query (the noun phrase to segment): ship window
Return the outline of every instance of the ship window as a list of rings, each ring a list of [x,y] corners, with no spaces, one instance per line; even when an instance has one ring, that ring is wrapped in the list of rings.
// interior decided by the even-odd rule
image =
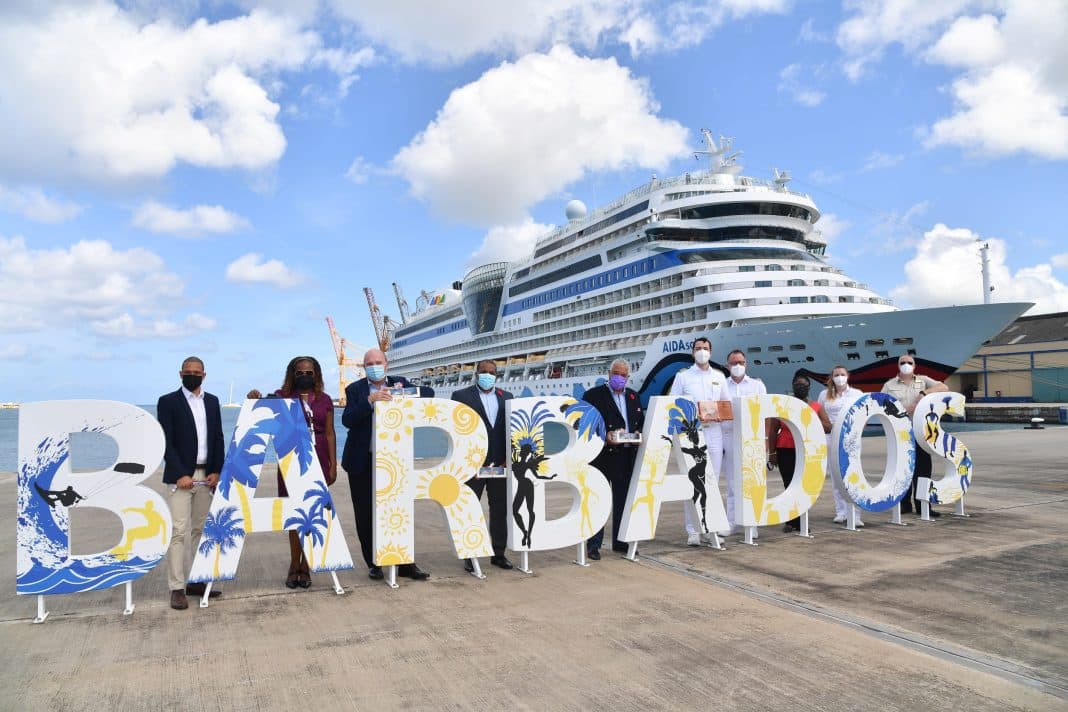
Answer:
[[[847,354],[847,360],[860,360],[861,358],[860,354],[856,352],[851,352]]]
[[[875,358],[882,359],[889,358],[889,351],[875,351]]]
[[[775,264],[769,264],[764,267],[765,271],[782,271],[783,269],[781,265]]]
[[[847,349],[856,348],[857,342],[853,340],[839,342],[839,347],[843,349]]]
[[[790,362],[789,357],[784,356],[780,356],[779,358],[778,356],[778,363],[781,364],[787,364]]]
[[[796,287],[805,286],[805,281],[797,279],[792,279],[787,281],[787,286]]]
[[[898,337],[893,339],[893,344],[898,345],[913,345],[913,337]]]
[[[735,216],[742,215],[770,215],[795,218],[811,221],[811,212],[803,207],[780,203],[747,201],[735,203],[721,203],[681,208],[680,212],[682,219],[698,219]]]
[[[864,342],[867,347],[880,346],[884,346],[884,339],[869,339]]]
[[[568,266],[545,274],[518,285],[509,288],[509,296],[513,297],[540,287],[566,278],[601,265],[602,263],[601,257],[597,255],[576,262]]]
[[[761,347],[748,347],[747,350],[748,353],[759,353],[762,351]]]
[[[809,298],[807,297],[790,297],[790,304],[794,304],[809,303]]]
[[[762,361],[759,359],[754,359],[754,365],[758,365],[758,366],[762,364]]]
[[[762,287],[771,287],[773,283],[769,280],[763,280],[755,282],[755,286],[759,288]]]
[[[756,270],[755,266],[749,265],[744,266],[740,266],[738,269],[739,272],[755,272]]]
[[[790,344],[790,350],[795,351],[799,351],[806,350],[806,344]]]
[[[768,351],[770,352],[775,351],[782,351],[783,347],[780,345],[774,345],[768,347]]]
[[[812,298],[812,303],[829,303],[829,298],[824,295],[819,295]]]

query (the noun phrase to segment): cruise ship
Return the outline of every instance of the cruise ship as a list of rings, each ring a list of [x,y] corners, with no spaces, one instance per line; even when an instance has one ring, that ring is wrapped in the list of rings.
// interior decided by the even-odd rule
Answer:
[[[793,375],[801,369],[822,383],[836,363],[850,368],[852,385],[874,391],[897,372],[897,357],[906,352],[915,355],[919,372],[943,381],[985,342],[1030,307],[1029,303],[1006,303],[903,310],[826,261],[826,244],[818,228],[820,213],[810,196],[788,189],[789,174],[776,172],[771,182],[742,176],[731,141],[702,130],[707,148],[693,155],[708,157],[709,169],[651,181],[589,214],[580,200],[566,205],[567,223],[538,239],[531,255],[520,261],[486,264],[472,269],[450,289],[422,295],[415,313],[393,328],[388,353],[390,372],[431,387],[442,397],[473,382],[476,363],[491,358],[498,364],[499,386],[518,396],[580,395],[605,381],[612,361],[621,357],[631,365],[631,383],[644,400],[668,392],[675,373],[691,364],[692,341],[698,335],[711,339],[713,364],[723,370],[729,350],[745,351],[750,375],[763,379],[770,392],[789,393]]]

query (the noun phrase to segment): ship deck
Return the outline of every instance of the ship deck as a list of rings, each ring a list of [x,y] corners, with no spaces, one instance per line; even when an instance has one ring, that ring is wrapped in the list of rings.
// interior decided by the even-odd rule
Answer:
[[[339,598],[320,574],[307,592],[283,588],[288,551],[283,534],[251,535],[238,574],[208,610],[171,611],[163,565],[134,584],[136,613],[122,617],[122,589],[49,599],[50,619],[33,626],[34,599],[14,596],[15,526],[0,528],[0,554],[8,563],[0,574],[1,663],[9,681],[3,709],[84,709],[105,703],[109,710],[194,709],[260,710],[322,707],[437,709],[851,709],[911,710],[923,707],[977,710],[1068,709],[1068,488],[1062,458],[1066,427],[1032,431],[1010,427],[963,435],[978,463],[966,520],[948,516],[899,528],[869,513],[865,530],[850,533],[830,523],[833,508],[829,482],[813,511],[813,540],[765,528],[755,549],[731,540],[726,551],[685,547],[680,506],[664,506],[657,540],[642,545],[638,564],[609,553],[586,569],[572,565],[573,550],[532,554],[533,576],[486,566],[487,581],[467,577],[451,552],[441,518],[430,502],[417,505],[418,562],[433,574],[428,583],[403,582],[396,592],[366,578],[363,568],[338,574],[348,593]],[[118,536],[113,524],[85,509],[74,520],[83,552],[109,544]],[[347,485],[343,476],[333,488],[351,550],[359,558]],[[15,476],[0,473],[0,507],[15,511]],[[871,473],[883,459],[882,438],[865,440],[865,463]],[[550,509],[561,513],[564,498],[553,495]],[[273,491],[274,474],[264,471],[265,490]]]

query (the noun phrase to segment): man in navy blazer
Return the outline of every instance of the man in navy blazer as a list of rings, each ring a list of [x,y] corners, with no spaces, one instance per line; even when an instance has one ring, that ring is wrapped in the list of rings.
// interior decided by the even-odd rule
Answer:
[[[504,402],[513,398],[511,393],[496,387],[497,369],[495,360],[483,360],[476,365],[476,384],[453,392],[452,399],[472,407],[480,416],[488,432],[488,452],[482,467],[505,467],[508,456],[508,432]],[[474,478],[466,482],[479,498],[486,489],[490,512],[489,522],[493,554],[490,563],[504,569],[514,568],[504,553],[507,543],[507,490],[505,477],[484,479]],[[469,559],[465,564],[465,569],[470,573],[474,569]]]
[[[187,584],[186,548],[191,541],[194,547],[199,543],[204,521],[210,508],[213,487],[217,484],[224,460],[224,443],[218,397],[203,391],[201,387],[205,374],[203,361],[192,355],[184,360],[179,374],[183,385],[177,391],[160,396],[157,405],[157,417],[165,436],[164,472],[163,482],[172,486],[169,504],[173,523],[172,535],[167,554],[169,588],[171,592],[171,607],[180,611],[188,607],[186,595],[203,595],[205,584]],[[214,588],[210,596],[221,595]]]
[[[379,401],[388,401],[392,399],[388,389],[394,386],[406,387],[410,385],[405,378],[386,376],[387,360],[381,349],[370,349],[364,356],[364,366],[367,376],[346,386],[346,406],[342,416],[342,423],[349,430],[342,458],[342,466],[348,477],[355,514],[355,522],[364,560],[369,568],[369,578],[377,580],[384,578],[382,569],[374,563],[373,538],[373,516],[375,505],[375,480],[371,444],[373,429],[374,404]],[[425,580],[430,576],[413,563],[398,566],[398,574],[416,580]],[[420,397],[434,397],[433,389],[420,387]]]
[[[627,544],[618,539],[618,535],[637,452],[637,444],[617,444],[613,441],[614,431],[641,432],[644,424],[644,414],[638,394],[626,385],[630,372],[629,363],[623,359],[616,359],[610,366],[609,383],[589,389],[582,398],[595,407],[604,419],[608,436],[604,449],[592,462],[608,479],[612,492],[613,551],[627,553]],[[587,554],[590,559],[599,560],[604,533],[603,528],[587,540]]]

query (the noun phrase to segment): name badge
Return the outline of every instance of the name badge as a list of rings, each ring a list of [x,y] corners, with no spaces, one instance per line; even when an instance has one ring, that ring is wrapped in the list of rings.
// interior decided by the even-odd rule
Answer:
[[[406,387],[398,386],[393,386],[386,389],[392,398],[399,398],[412,397],[416,398],[420,397],[420,390],[418,387],[410,386]]]

